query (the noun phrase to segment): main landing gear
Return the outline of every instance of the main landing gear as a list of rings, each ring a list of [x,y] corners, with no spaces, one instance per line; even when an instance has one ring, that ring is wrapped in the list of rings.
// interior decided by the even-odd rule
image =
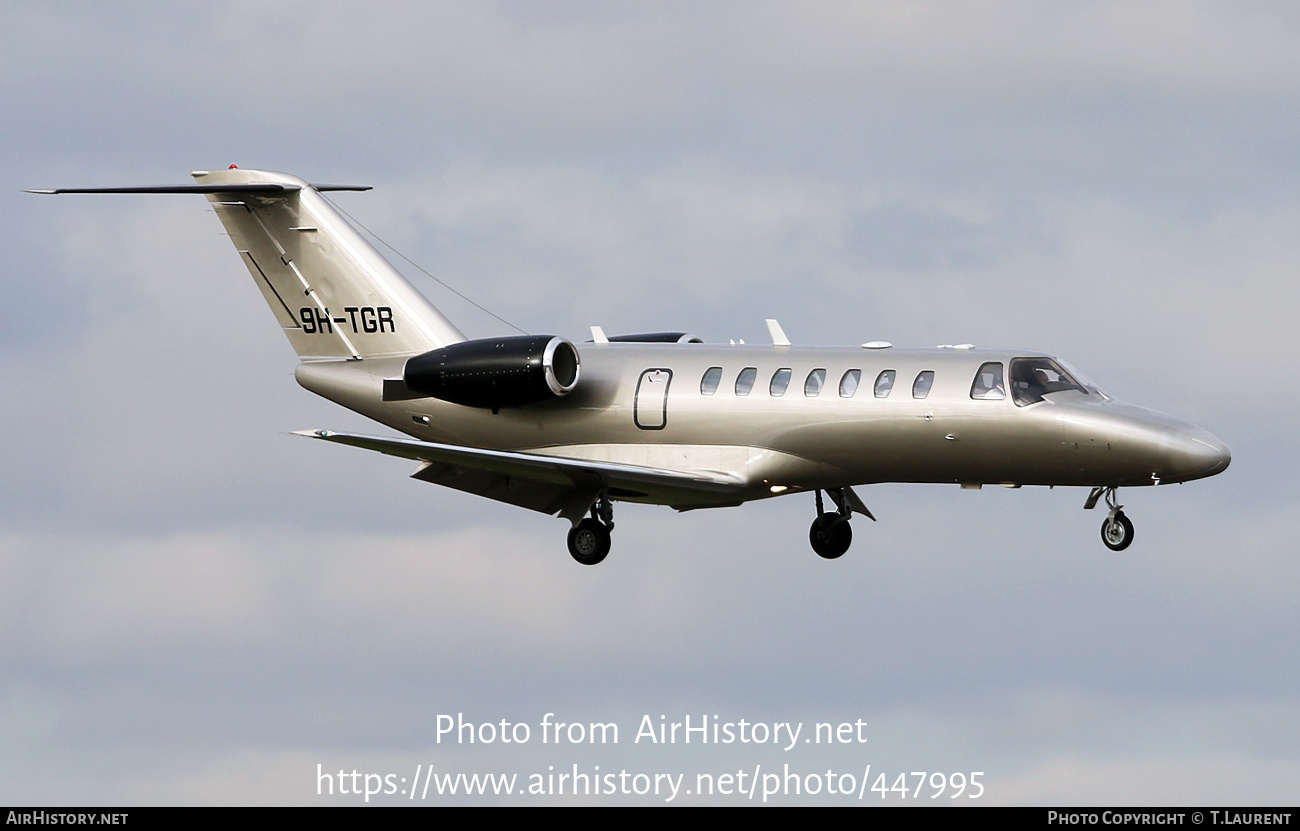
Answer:
[[[1100,533],[1104,544],[1112,551],[1121,551],[1130,546],[1134,536],[1134,526],[1122,510],[1122,505],[1117,504],[1117,489],[1113,487],[1097,487],[1092,490],[1085,505],[1085,509],[1093,509],[1100,497],[1104,494],[1106,505],[1110,510],[1102,524]]]
[[[579,563],[585,565],[596,565],[603,561],[609,552],[611,545],[611,532],[614,526],[612,505],[606,496],[602,494],[592,506],[590,517],[582,520],[570,530],[567,540],[569,553]]]
[[[845,489],[828,489],[827,493],[836,504],[838,511],[825,512],[820,488],[815,492],[818,517],[812,523],[809,536],[811,545],[815,553],[826,559],[836,559],[843,555],[852,544],[852,530],[849,522],[852,512]]]

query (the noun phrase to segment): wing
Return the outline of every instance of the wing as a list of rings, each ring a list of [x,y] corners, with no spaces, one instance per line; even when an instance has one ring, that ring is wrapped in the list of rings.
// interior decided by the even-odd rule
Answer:
[[[377,437],[313,429],[295,434],[424,462],[412,477],[426,481],[561,517],[577,523],[602,491],[616,499],[671,505],[684,508],[741,504],[747,497],[745,482],[737,475],[711,471],[681,471],[530,453],[494,450],[426,442],[413,439]]]

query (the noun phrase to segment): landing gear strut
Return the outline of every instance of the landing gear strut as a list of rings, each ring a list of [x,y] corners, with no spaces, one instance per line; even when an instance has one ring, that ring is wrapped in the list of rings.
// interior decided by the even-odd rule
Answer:
[[[1124,513],[1121,506],[1117,502],[1117,489],[1113,487],[1093,488],[1085,505],[1086,510],[1095,506],[1100,496],[1104,494],[1106,505],[1110,510],[1102,524],[1100,533],[1104,544],[1112,551],[1121,551],[1130,546],[1134,536],[1134,526]]]
[[[612,504],[603,493],[592,506],[590,517],[582,520],[570,530],[567,540],[569,553],[579,563],[585,565],[596,565],[603,561],[609,552],[611,545],[611,532],[614,526]]]
[[[825,512],[821,492],[816,490],[816,502],[818,515],[812,524],[809,535],[812,548],[821,557],[827,559],[835,559],[843,555],[852,543],[852,531],[849,521],[851,517],[851,508],[842,489],[828,489],[827,492],[835,502],[838,510],[833,512]]]

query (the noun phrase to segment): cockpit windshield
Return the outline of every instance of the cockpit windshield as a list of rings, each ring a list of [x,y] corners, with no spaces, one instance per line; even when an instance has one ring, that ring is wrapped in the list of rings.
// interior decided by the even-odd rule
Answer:
[[[1076,370],[1073,375],[1054,359],[1041,358],[1016,358],[1011,361],[1010,372],[1012,395],[1016,406],[1024,406],[1041,401],[1045,395],[1070,390],[1086,394],[1100,394],[1099,390]]]

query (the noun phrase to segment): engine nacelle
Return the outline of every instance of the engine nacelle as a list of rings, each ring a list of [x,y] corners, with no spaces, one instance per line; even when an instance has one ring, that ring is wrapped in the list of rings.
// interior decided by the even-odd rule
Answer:
[[[408,360],[403,371],[403,379],[407,387],[417,392],[461,405],[493,409],[494,413],[501,408],[520,407],[565,395],[575,387],[578,380],[580,364],[578,353],[572,342],[558,336],[539,335],[482,339],[460,342],[416,356]]]

